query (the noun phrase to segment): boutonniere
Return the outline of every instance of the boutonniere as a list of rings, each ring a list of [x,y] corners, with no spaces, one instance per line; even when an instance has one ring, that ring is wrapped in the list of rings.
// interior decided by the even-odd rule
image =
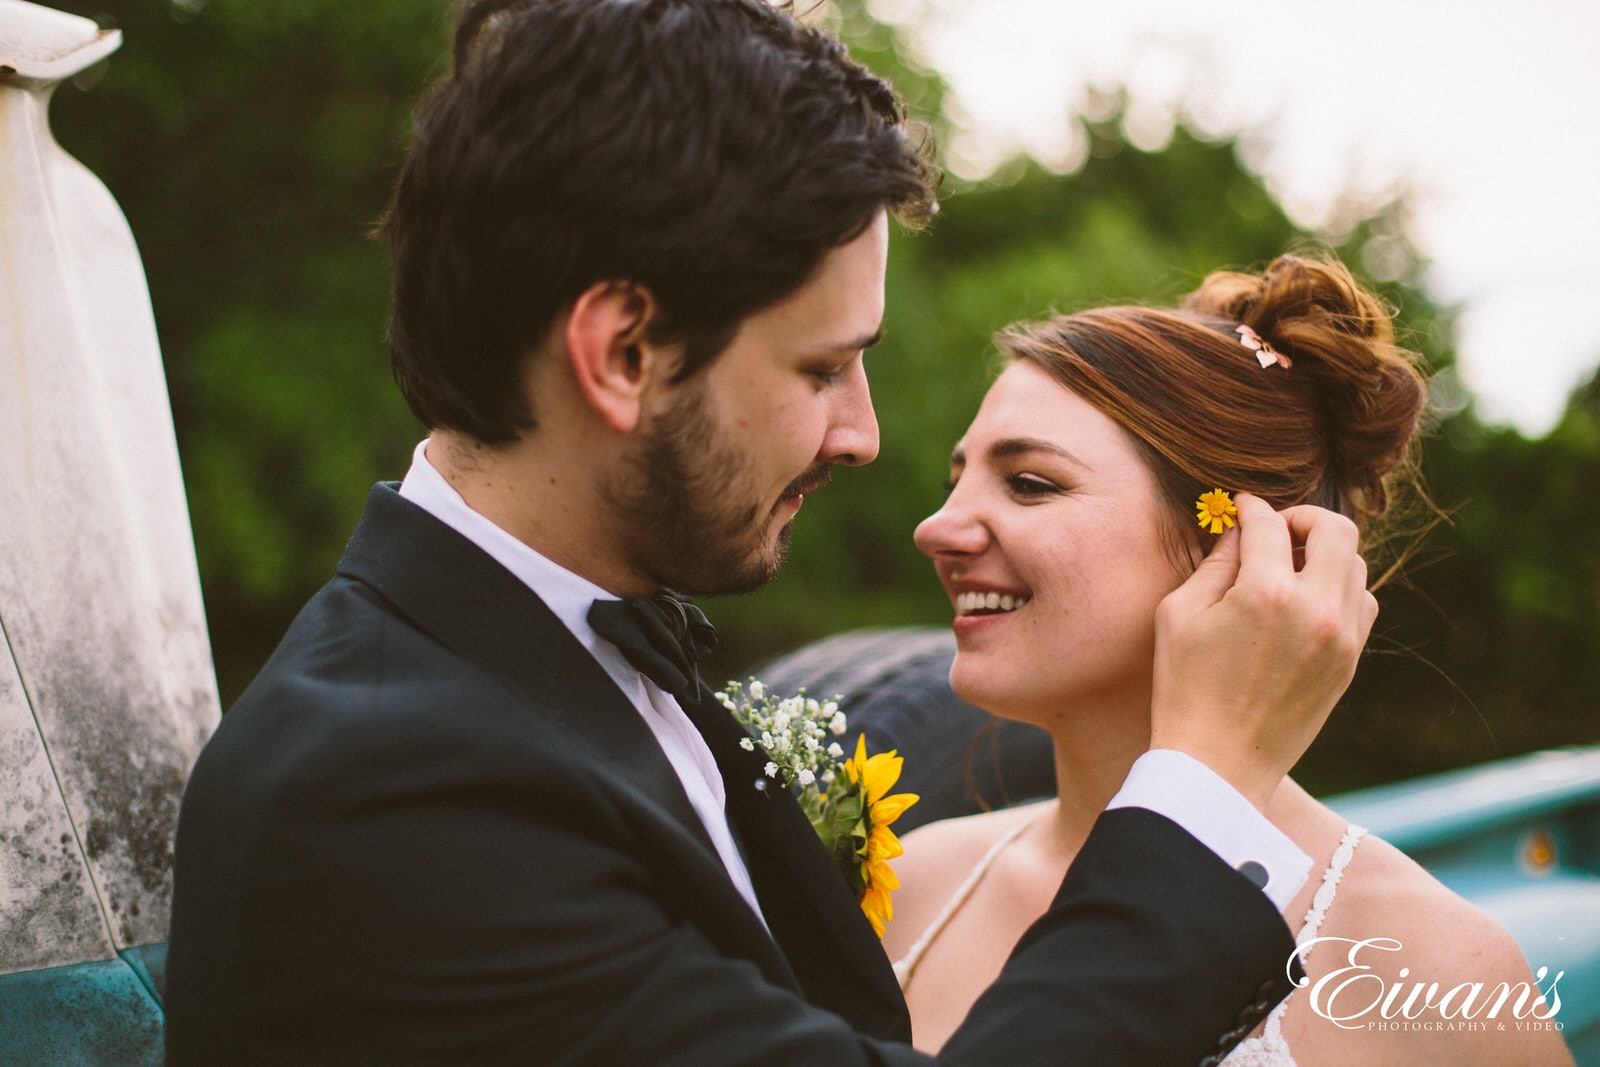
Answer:
[[[795,696],[781,698],[769,692],[761,682],[753,678],[745,685],[731,681],[716,697],[751,734],[739,742],[749,752],[759,744],[767,756],[765,774],[793,792],[822,843],[845,878],[879,938],[893,915],[890,893],[900,885],[888,862],[902,854],[903,847],[889,826],[920,797],[914,794],[889,792],[900,776],[904,760],[893,751],[867,756],[865,738],[858,738],[854,754],[847,759],[837,737],[847,730],[846,716],[839,710],[838,697],[821,702],[799,690]]]

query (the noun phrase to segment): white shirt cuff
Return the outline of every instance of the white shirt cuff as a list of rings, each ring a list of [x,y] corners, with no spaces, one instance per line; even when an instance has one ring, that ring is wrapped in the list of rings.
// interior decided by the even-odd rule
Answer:
[[[1283,911],[1306,882],[1312,860],[1238,792],[1205,764],[1180,751],[1159,749],[1144,753],[1133,765],[1120,791],[1112,799],[1107,808],[1141,807],[1171,819],[1226,862],[1260,886],[1274,906]]]

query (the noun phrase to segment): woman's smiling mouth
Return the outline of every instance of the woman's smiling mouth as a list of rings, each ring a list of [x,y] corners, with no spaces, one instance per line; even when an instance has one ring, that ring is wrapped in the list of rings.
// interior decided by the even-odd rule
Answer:
[[[1029,602],[1030,597],[992,591],[986,592],[971,591],[958,593],[955,598],[955,608],[958,616],[1007,613],[1023,607]]]

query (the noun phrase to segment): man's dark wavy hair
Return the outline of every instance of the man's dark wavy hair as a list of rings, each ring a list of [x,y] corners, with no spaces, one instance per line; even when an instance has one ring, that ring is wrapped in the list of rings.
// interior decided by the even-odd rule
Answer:
[[[453,70],[434,85],[421,105],[413,146],[379,232],[391,246],[394,294],[389,336],[393,374],[413,411],[427,427],[458,430],[487,443],[507,442],[535,423],[521,387],[526,354],[542,345],[559,312],[596,281],[627,281],[650,289],[659,305],[651,339],[686,345],[680,380],[703,368],[729,344],[741,319],[784,298],[803,284],[827,251],[856,237],[883,208],[912,224],[933,214],[935,181],[921,139],[909,136],[903,108],[889,85],[850,59],[840,42],[762,0],[484,0],[466,5],[457,30]]]

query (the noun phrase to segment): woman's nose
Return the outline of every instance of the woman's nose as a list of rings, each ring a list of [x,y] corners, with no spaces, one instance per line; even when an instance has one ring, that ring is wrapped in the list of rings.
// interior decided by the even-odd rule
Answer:
[[[964,500],[959,499],[959,486],[939,510],[922,521],[914,530],[914,543],[925,555],[935,559],[956,555],[972,555],[981,552],[987,546],[989,535],[986,527]]]

